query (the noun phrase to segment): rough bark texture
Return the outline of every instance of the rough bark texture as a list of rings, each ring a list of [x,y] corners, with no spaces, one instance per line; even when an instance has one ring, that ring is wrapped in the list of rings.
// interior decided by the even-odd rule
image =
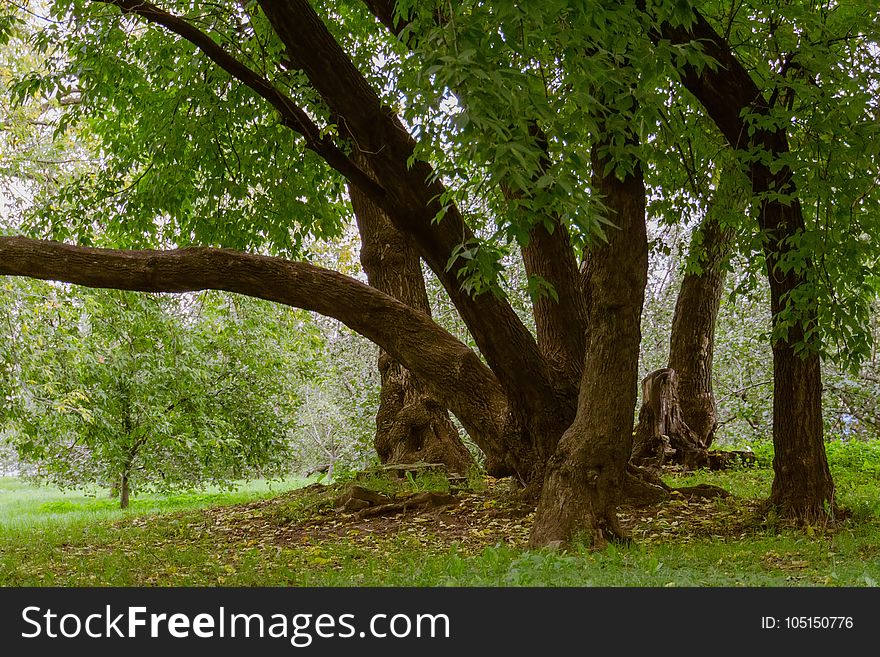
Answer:
[[[822,419],[822,373],[819,355],[815,353],[798,354],[794,346],[804,340],[804,323],[800,320],[788,330],[787,337],[773,340],[773,485],[770,492],[770,503],[783,516],[809,524],[827,519],[834,511],[834,483],[825,453],[824,426]],[[774,331],[788,294],[804,281],[803,274],[791,272],[783,277],[777,264],[788,249],[779,244],[773,258],[767,257],[767,268],[770,275],[770,303],[774,318]],[[762,213],[762,225],[777,235],[784,235],[791,223],[803,225],[800,203],[794,202],[790,208],[777,204]]]
[[[450,472],[465,474],[474,463],[472,456],[463,443],[445,408],[427,392],[425,385],[398,361],[382,349],[378,359],[381,387],[374,445],[381,462],[386,464],[427,462],[445,464]],[[350,184],[349,192],[361,239],[361,262],[370,285],[430,317],[430,309],[419,257],[410,239],[395,227],[380,208],[355,186]],[[369,170],[364,162],[362,167]]]
[[[642,381],[642,404],[633,444],[632,459],[633,465],[660,468],[665,464],[672,463],[681,465],[688,469],[696,469],[707,466],[709,462],[707,449],[698,436],[688,425],[684,419],[678,393],[679,380],[676,372],[668,367],[650,373]]]
[[[533,309],[538,347],[552,371],[555,385],[560,395],[570,398],[572,418],[575,410],[586,347],[586,309],[575,254],[568,230],[555,215],[539,214],[528,234],[528,241],[521,249],[524,267],[528,278],[537,277],[552,285],[556,299],[545,293],[533,301]],[[530,121],[528,131],[543,155],[538,171],[533,174],[533,184],[550,167],[547,136],[535,121]],[[531,190],[516,189],[508,185],[502,185],[505,196],[512,201],[530,196]]]
[[[581,378],[586,341],[586,327],[584,301],[579,284],[578,269],[568,232],[559,222],[554,220],[555,227],[552,233],[541,223],[529,232],[529,243],[521,249],[527,276],[539,276],[553,285],[558,300],[545,295],[534,301],[533,306],[538,345],[556,375],[555,379],[560,389],[569,390],[574,400],[577,395],[577,387]]]
[[[647,280],[647,242],[645,220],[645,187],[640,169],[620,181],[614,175],[600,176],[605,164],[593,150],[594,189],[602,198],[617,229],[608,231],[608,242],[592,250],[585,275],[588,325],[588,340],[576,418],[561,439],[549,463],[530,540],[530,546],[567,544],[580,532],[596,547],[603,545],[607,539],[625,537],[615,513],[627,479],[626,467],[631,453],[633,420],[637,396],[639,347],[641,339],[640,320]]]
[[[526,484],[542,478],[546,462],[577,406],[572,394],[561,394],[554,373],[535,340],[506,299],[492,294],[473,296],[463,287],[457,273],[465,261],[451,258],[457,247],[475,237],[455,205],[443,205],[446,190],[429,164],[414,157],[416,144],[394,111],[386,105],[352,61],[307,0],[260,1],[260,5],[271,27],[285,47],[284,67],[300,69],[327,108],[340,136],[368,158],[370,173],[356,165],[331,136],[322,132],[296,102],[261,74],[234,58],[206,32],[150,3],[139,0],[101,0],[161,26],[196,45],[211,60],[275,107],[284,125],[305,137],[305,144],[381,208],[400,231],[411,237],[421,258],[437,276],[469,330],[494,380],[491,391],[480,390],[464,405],[483,408],[480,437],[473,436],[473,415],[466,421],[459,412],[459,403],[450,400],[473,392],[466,386],[455,392],[434,393],[445,385],[430,380],[430,374],[416,373],[442,403],[454,413],[497,468],[495,472],[515,475]],[[404,328],[393,353],[415,332]],[[435,349],[419,335],[416,346]],[[365,326],[372,323],[349,316],[349,320]],[[498,403],[499,385],[503,403]]]
[[[723,225],[716,216],[717,204],[725,202],[724,198],[715,198],[692,241],[690,257],[699,265],[697,270],[690,269],[684,274],[676,304],[671,331],[668,367],[676,372],[678,380],[678,397],[684,422],[695,433],[703,447],[708,448],[712,443],[717,425],[717,408],[712,386],[712,369],[716,321],[723,292],[733,231]]]
[[[820,357],[814,350],[800,352],[796,350],[816,321],[816,300],[806,300],[806,307],[788,309],[788,299],[797,298],[800,290],[809,290],[808,277],[813,266],[808,258],[797,256],[798,266],[782,266],[806,227],[790,166],[770,167],[764,158],[751,157],[748,172],[754,195],[759,196],[758,221],[762,233],[770,290],[773,329],[774,395],[773,437],[774,441],[774,479],[770,501],[782,515],[807,522],[824,519],[834,504],[834,487],[825,453],[823,434]],[[694,12],[695,22],[688,28],[663,24],[654,36],[678,44],[699,40],[702,51],[717,62],[717,66],[700,68],[685,65],[680,71],[682,84],[698,99],[732,147],[738,150],[759,149],[777,161],[789,153],[786,129],[771,129],[747,125],[745,114],[768,115],[771,108],[748,72],[735,57],[729,45],[699,13]],[[787,330],[780,330],[784,320]],[[792,316],[782,317],[792,310]]]
[[[459,246],[475,238],[455,205],[441,205],[446,190],[429,164],[414,157],[416,144],[394,112],[382,103],[380,97],[357,69],[306,0],[264,1],[259,2],[266,16],[286,48],[291,63],[304,72],[308,80],[327,105],[341,131],[366,156],[381,193],[370,186],[362,188],[401,231],[411,236],[421,258],[435,272],[509,401],[505,424],[507,446],[500,458],[487,453],[487,459],[497,464],[496,472],[514,475],[526,484],[542,477],[546,462],[576,408],[570,396],[558,394],[551,367],[532,336],[506,299],[489,293],[472,296],[456,274],[464,263],[451,257]]]
[[[511,425],[513,430],[534,425],[538,430],[515,445],[505,467],[516,472],[534,471],[535,451],[545,454],[551,451],[560,433],[556,431],[559,415],[551,372],[535,341],[507,301],[489,293],[472,297],[457,278],[458,264],[448,262],[456,247],[474,237],[455,205],[441,206],[444,189],[428,163],[413,158],[415,143],[391,108],[386,107],[306,0],[265,1],[260,3],[270,24],[287,48],[288,64],[301,69],[329,109],[341,133],[367,155],[373,175],[367,174],[309,119],[308,114],[267,79],[233,58],[205,32],[152,4],[138,0],[100,0],[162,26],[196,45],[213,61],[273,105],[286,126],[304,136],[307,147],[315,151],[381,208],[401,231],[411,236],[419,254],[441,281],[501,386],[522,418]],[[434,221],[442,213],[443,221]]]

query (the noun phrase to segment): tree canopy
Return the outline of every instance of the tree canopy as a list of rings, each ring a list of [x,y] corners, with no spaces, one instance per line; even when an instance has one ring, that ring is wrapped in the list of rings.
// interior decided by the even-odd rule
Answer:
[[[9,88],[34,130],[73,135],[95,157],[45,181],[31,181],[34,203],[17,217],[16,236],[0,238],[0,273],[159,293],[221,288],[333,316],[371,340],[412,373],[427,396],[456,415],[495,473],[514,476],[540,501],[533,544],[565,542],[584,530],[598,543],[621,535],[614,509],[634,484],[630,456],[648,256],[647,222],[694,224],[717,202],[721,176],[734,176],[745,200],[719,208],[754,278],[763,269],[769,283],[774,377],[773,430],[777,461],[771,502],[784,513],[810,522],[834,506],[834,490],[823,449],[821,359],[830,357],[854,367],[870,352],[870,312],[877,295],[878,169],[878,10],[869,3],[633,1],[629,2],[451,3],[363,0],[216,3],[58,0],[45,8],[34,2],[3,17],[0,34],[34,53]],[[311,263],[321,241],[340,235],[357,211],[356,194],[387,219],[441,284],[477,349],[456,338],[400,294]],[[510,300],[523,290],[530,294],[532,317],[524,321]]]

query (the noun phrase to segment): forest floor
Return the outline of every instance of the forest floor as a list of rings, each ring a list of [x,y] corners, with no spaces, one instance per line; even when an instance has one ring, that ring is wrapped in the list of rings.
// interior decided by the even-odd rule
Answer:
[[[503,545],[525,549],[534,516],[534,506],[523,503],[511,495],[508,481],[488,478],[478,491],[465,491],[453,495],[450,503],[431,508],[416,508],[375,516],[338,508],[332,502],[347,489],[343,484],[325,490],[318,484],[277,497],[243,504],[211,508],[205,511],[205,525],[228,539],[263,545],[312,546],[343,540],[366,550],[379,549],[383,542],[393,538],[434,547],[454,547],[463,552],[477,552],[491,546]],[[700,538],[743,538],[752,534],[766,532],[767,525],[758,500],[708,499],[689,499],[674,495],[668,502],[650,507],[621,509],[621,522],[637,542],[658,542],[674,537],[683,542]],[[393,499],[404,499],[417,494],[404,487]],[[132,522],[144,524],[147,518]]]
[[[228,499],[216,494],[160,509],[146,508],[43,522],[16,523],[3,509],[4,496],[0,493],[0,585],[229,586],[285,585],[338,586],[528,585],[535,586],[877,586],[880,578],[880,480],[874,466],[849,461],[833,465],[841,503],[848,515],[832,526],[795,528],[763,513],[760,500],[768,493],[772,474],[767,464],[720,473],[670,474],[666,479],[674,487],[708,482],[729,490],[733,496],[695,500],[676,495],[658,506],[621,510],[623,525],[633,533],[633,543],[596,552],[579,545],[569,552],[525,550],[534,513],[512,495],[507,481],[482,477],[451,491],[443,478],[427,476],[401,480],[378,477],[328,486],[314,484],[281,492],[262,490]],[[385,511],[340,508],[339,497],[354,484],[387,495]],[[405,508],[398,502],[436,492],[441,496],[436,506]],[[58,516],[59,504],[51,501],[48,506]]]

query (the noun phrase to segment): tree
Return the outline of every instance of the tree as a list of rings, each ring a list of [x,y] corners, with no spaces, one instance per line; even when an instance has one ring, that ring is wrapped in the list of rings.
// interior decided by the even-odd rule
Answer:
[[[425,390],[425,385],[400,363],[383,351],[378,358],[381,386],[380,403],[376,418],[375,448],[381,462],[387,464],[442,463],[453,473],[466,473],[474,464],[473,458],[461,440],[446,410]],[[396,229],[384,212],[354,186],[349,185],[349,192],[361,240],[360,261],[371,285],[429,316],[431,312],[419,257],[408,235]],[[368,168],[365,157],[358,160],[362,168]]]
[[[776,391],[774,429],[778,466],[772,501],[786,513],[809,520],[821,516],[834,494],[822,447],[819,362],[827,316],[815,267],[816,235],[800,208],[820,195],[794,186],[795,173],[814,181],[793,156],[808,154],[816,121],[805,119],[788,133],[791,80],[756,56],[747,71],[725,37],[689,5],[665,2],[524,7],[509,2],[432,4],[371,0],[363,6],[329,2],[316,9],[303,0],[213,5],[210,10],[181,1],[160,7],[137,0],[59,3],[55,10],[66,19],[45,30],[37,45],[62,44],[69,67],[20,87],[50,93],[75,78],[84,96],[75,113],[99,137],[108,152],[106,178],[81,184],[42,217],[43,236],[78,237],[80,247],[14,237],[0,239],[0,273],[61,279],[80,284],[150,291],[226,289],[332,315],[374,342],[422,382],[433,399],[456,415],[497,475],[515,475],[532,495],[542,489],[532,544],[566,542],[582,531],[596,543],[621,534],[614,514],[625,484],[636,395],[640,313],[646,277],[645,207],[648,194],[669,192],[654,177],[649,154],[673,74],[694,94],[749,174],[772,294]],[[326,237],[341,225],[343,180],[380,209],[437,277],[471,334],[479,355],[416,309],[340,274],[289,259],[307,252],[305,234]],[[848,33],[836,15],[820,38],[818,70],[842,89],[845,80],[836,67],[850,55],[839,43],[877,43],[862,15]],[[535,337],[505,298],[504,259],[520,250],[534,301]],[[728,27],[753,31],[751,42],[770,47],[780,25],[814,24],[810,12],[760,16],[757,29],[734,10]],[[872,130],[855,120],[875,111],[861,94],[844,123],[869,138]],[[843,187],[859,211],[875,204],[872,188]],[[163,251],[90,248],[87,243],[106,247],[214,245]],[[835,154],[873,170],[866,150]],[[853,339],[860,335],[858,321],[830,335]],[[866,246],[852,249],[858,267],[874,256]],[[867,89],[877,70],[866,63],[859,84]],[[868,288],[858,288],[853,307],[863,306]],[[835,90],[826,88],[820,98],[829,103]],[[853,237],[837,230],[842,244]]]
[[[211,294],[181,305],[167,298],[115,292],[73,293],[46,285],[35,289],[40,298],[25,300],[5,299],[18,330],[14,337],[14,366],[8,374],[7,412],[13,428],[12,443],[23,461],[35,464],[37,475],[64,486],[98,483],[111,486],[125,509],[134,490],[191,488],[207,483],[225,484],[247,476],[273,475],[285,471],[289,454],[289,419],[294,418],[296,399],[277,372],[291,365],[260,326],[254,326],[245,308]]]

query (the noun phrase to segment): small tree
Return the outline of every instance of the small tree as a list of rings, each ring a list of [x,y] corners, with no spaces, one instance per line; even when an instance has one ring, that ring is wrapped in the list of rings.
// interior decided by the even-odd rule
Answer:
[[[261,318],[261,329],[253,327],[255,304],[213,294],[182,299],[105,291],[80,292],[75,296],[64,289],[45,286],[39,303],[17,301],[12,309],[17,327],[15,365],[7,370],[20,384],[6,402],[15,428],[12,441],[22,461],[37,463],[39,477],[64,486],[91,483],[110,484],[125,509],[134,490],[173,490],[213,483],[222,485],[241,477],[279,473],[287,465],[289,418],[293,417],[298,402],[294,390],[286,384],[285,372],[292,371],[278,340],[267,334],[265,318]]]

